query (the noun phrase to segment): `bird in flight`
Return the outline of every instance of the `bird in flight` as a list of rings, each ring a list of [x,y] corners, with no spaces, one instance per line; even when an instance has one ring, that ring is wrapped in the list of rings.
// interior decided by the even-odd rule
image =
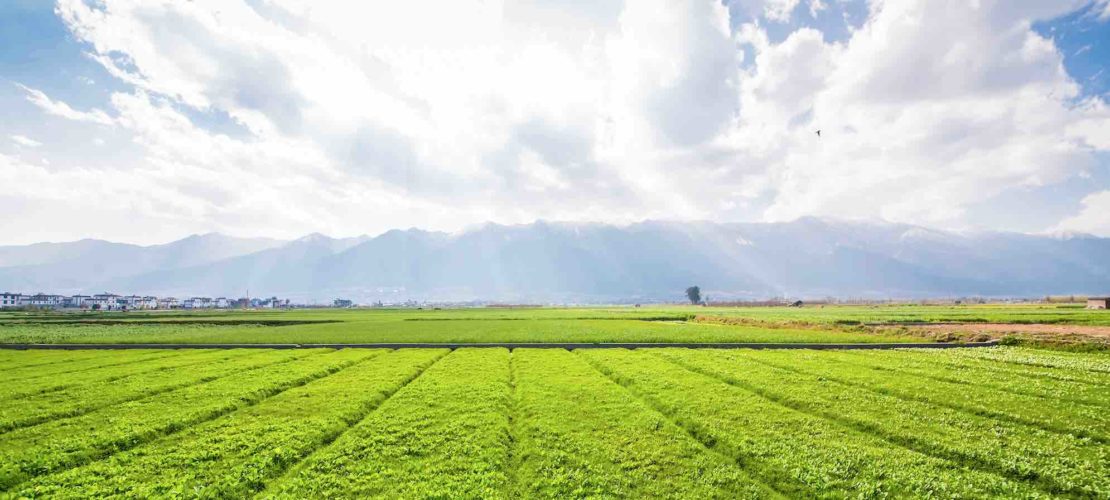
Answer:
[[[821,131],[819,128],[816,132],[816,134],[820,139],[821,135]]]

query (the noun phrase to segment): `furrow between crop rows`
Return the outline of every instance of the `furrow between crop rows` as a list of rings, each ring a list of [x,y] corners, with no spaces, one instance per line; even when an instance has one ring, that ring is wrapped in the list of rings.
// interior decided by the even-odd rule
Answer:
[[[939,368],[947,366],[963,370],[978,370],[992,374],[1004,374],[1052,383],[1059,381],[1076,384],[1081,384],[1110,389],[1110,376],[1100,372],[1069,370],[1032,364],[1023,364],[1009,363],[996,359],[959,354],[960,349],[925,350],[909,349],[899,349],[888,353],[900,353],[908,357],[935,364]],[[994,353],[1006,348],[982,349]]]
[[[115,353],[110,355],[101,351],[95,351],[96,355],[87,357],[72,363],[61,363],[44,367],[21,367],[5,371],[6,380],[12,383],[24,383],[44,379],[48,379],[55,376],[81,373],[104,368],[132,364],[139,364],[158,359],[170,358],[187,354],[186,352],[171,350],[136,350]]]
[[[444,355],[447,351],[412,350],[408,351],[363,351],[365,356],[341,371],[286,391],[261,402],[91,464],[42,477],[24,485],[17,494],[57,498],[120,495],[135,497],[193,496],[231,498],[243,498],[262,490],[268,482],[333,440],[373,411]]]
[[[505,493],[505,498],[519,498],[522,492],[520,475],[521,461],[523,460],[520,440],[521,424],[520,419],[521,405],[519,400],[518,379],[516,361],[521,349],[509,351],[508,364],[509,399],[506,414],[508,420],[505,468],[506,472]]]
[[[927,378],[941,382],[974,386],[979,388],[988,387],[994,390],[1024,396],[1030,396],[1044,399],[1050,402],[1067,401],[1088,405],[1110,407],[1110,386],[1095,385],[1055,379],[1046,379],[1039,375],[1022,374],[992,369],[988,367],[961,365],[950,365],[936,362],[942,356],[931,356],[927,353],[893,351],[863,355],[848,351],[826,353],[830,358],[850,364],[859,365],[890,372],[892,376],[913,376]],[[1003,363],[991,362],[996,366]],[[975,360],[964,358],[971,363]]]
[[[968,352],[952,352],[953,355],[964,356],[972,358],[990,360],[1019,365],[1034,366],[1056,369],[1065,372],[1074,371],[1079,372],[1096,373],[1101,376],[1110,376],[1110,357],[1094,355],[1085,355],[1055,351],[1050,352],[1027,349],[990,349],[979,352],[970,352],[979,350],[968,350]]]
[[[1034,497],[1041,493],[1030,485],[968,468],[960,464],[898,447],[892,447],[884,440],[783,406],[705,375],[694,372],[645,352],[588,350],[577,352],[626,389],[640,394],[657,409],[688,429],[702,441],[735,459],[754,476],[789,496],[876,497],[890,496],[927,497],[980,497],[987,496]]]
[[[282,392],[336,372],[364,357],[365,353],[353,350],[331,352],[322,350],[298,352],[299,358],[182,389],[101,409],[78,417],[58,420],[8,433],[0,439],[0,490],[7,490],[27,480],[100,459],[251,405]],[[285,353],[273,353],[277,357]]]
[[[426,370],[422,376],[396,393],[367,418],[353,427],[328,447],[318,451],[265,491],[262,496],[285,498],[380,497],[393,498],[431,497],[440,498],[504,498],[507,480],[508,412],[510,401],[508,350],[503,349],[458,349]]]
[[[747,475],[732,459],[707,448],[683,429],[593,368],[581,357],[564,350],[517,349],[513,351],[519,405],[518,442],[518,487],[512,498],[771,498],[778,496],[774,491]]]
[[[737,353],[751,361],[782,369],[815,375],[822,375],[842,382],[904,399],[921,401],[991,418],[1018,423],[1032,427],[1106,443],[1110,434],[1110,413],[1103,408],[1074,402],[1052,403],[1036,397],[998,392],[993,389],[904,376],[891,376],[889,370],[850,364],[826,353],[814,352],[794,353],[790,357],[768,351],[760,352],[749,351]],[[1061,411],[1060,405],[1066,405],[1066,411]]]
[[[40,370],[68,363],[75,363],[104,355],[97,351],[73,351],[51,350],[0,350],[0,371],[7,372],[17,369],[36,369]]]
[[[1090,441],[960,412],[952,409],[875,393],[835,381],[820,375],[807,375],[757,364],[736,353],[714,351],[666,350],[653,353],[694,371],[708,375],[802,412],[820,417],[884,439],[892,444],[963,464],[969,467],[1001,474],[1015,480],[1032,482],[1051,494],[1102,497],[1110,495],[1110,477],[1101,472],[1110,460],[1110,449]]]
[[[217,351],[212,354],[212,365],[197,367],[188,364],[151,373],[142,373],[128,377],[75,387],[65,391],[44,393],[6,402],[0,414],[0,433],[6,433],[16,429],[29,427],[53,420],[76,417],[99,409],[197,385],[278,363],[287,362],[298,358],[297,353],[287,352],[270,353],[262,352],[245,355],[241,352]]]
[[[217,362],[227,359],[261,353],[261,352],[236,352],[224,350],[202,350],[171,357],[148,360],[142,363],[132,363],[69,374],[63,374],[43,379],[0,387],[0,401],[10,399],[21,399],[63,390],[74,391],[82,387],[93,387],[97,385],[134,376],[209,362]]]

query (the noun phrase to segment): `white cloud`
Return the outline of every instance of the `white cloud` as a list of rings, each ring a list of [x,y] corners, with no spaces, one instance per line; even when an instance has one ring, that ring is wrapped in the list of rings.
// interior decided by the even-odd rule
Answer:
[[[781,22],[785,22],[789,21],[792,14],[795,9],[801,0],[765,0],[764,13],[768,19]]]
[[[1054,17],[1080,5],[1046,4],[1013,5],[1007,2],[978,1],[976,9],[965,2],[927,1],[877,2],[869,20],[844,44],[823,44],[819,33],[800,29],[779,45],[768,44],[757,28],[748,27],[745,38],[757,49],[756,65],[743,84],[744,116],[732,139],[759,153],[758,160],[765,166],[766,190],[774,200],[763,214],[769,220],[782,220],[810,214],[873,218],[960,227],[969,206],[1019,187],[1050,185],[1085,171],[1094,160],[1090,151],[1104,148],[1110,117],[1098,99],[1073,106],[1079,88],[1062,69],[1061,56],[1051,42],[1030,31],[1028,19]],[[822,129],[820,140],[812,131]]]
[[[72,120],[108,125],[112,124],[112,119],[104,112],[95,108],[86,112],[76,110],[72,108],[64,102],[52,100],[42,92],[36,89],[30,88],[20,84],[16,84],[27,93],[26,99],[41,109],[49,114]]]
[[[809,10],[811,17],[817,18],[818,13],[826,9],[828,7],[820,0],[811,0],[809,4]]]
[[[1063,220],[1053,229],[1057,231],[1089,233],[1110,238],[1110,189],[1085,196],[1081,202],[1082,208],[1078,213]]]
[[[788,22],[801,0],[747,0],[740,6],[759,20],[732,31],[727,8],[714,0],[656,0],[583,2],[471,0],[421,4],[292,0],[232,1],[60,0],[57,11],[74,35],[128,90],[114,93],[104,108],[81,111],[26,86],[26,98],[47,113],[99,128],[84,140],[90,156],[115,154],[117,147],[97,147],[94,137],[137,147],[139,157],[90,162],[68,160],[30,170],[26,182],[51,182],[57,192],[72,191],[68,204],[94,209],[101,197],[66,175],[106,188],[126,208],[102,206],[103,214],[142,210],[144,222],[97,226],[108,232],[207,231],[288,236],[311,231],[353,234],[409,225],[449,230],[479,221],[524,222],[538,218],[624,222],[643,218],[782,219],[811,215],[877,218],[961,228],[969,207],[1010,190],[1057,183],[1090,172],[1097,152],[1110,150],[1110,113],[1101,98],[1081,98],[1053,42],[1032,32],[1029,25],[1089,5],[1088,1],[1030,2],[935,0],[875,0],[869,18],[842,43],[827,42],[822,32],[802,27],[773,44],[764,30],[767,21]],[[29,207],[55,199],[25,189],[3,195]],[[220,134],[207,126],[216,119],[227,119],[240,133]],[[805,4],[814,16],[825,3],[811,0]],[[43,137],[50,149],[70,142]]]
[[[37,147],[42,146],[41,142],[35,140],[22,135],[15,134],[10,136],[11,140],[16,144],[20,146],[33,148]]]

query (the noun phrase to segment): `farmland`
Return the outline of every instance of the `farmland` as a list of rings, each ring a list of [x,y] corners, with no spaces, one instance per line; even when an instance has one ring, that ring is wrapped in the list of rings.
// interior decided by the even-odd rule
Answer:
[[[1110,330],[1110,314],[1068,306],[1048,305],[920,306],[871,306],[707,308],[690,306],[554,308],[393,309],[83,313],[0,312],[0,343],[454,343],[499,342],[656,343],[661,342],[822,343],[918,342],[932,340],[979,340],[1011,336],[1041,343],[1066,343],[1096,346],[1110,344],[1110,336],[1085,336],[1074,334],[1051,336],[1020,332],[1022,324],[1052,325],[1065,331]],[[920,331],[923,325],[943,326],[949,330],[987,323],[997,326],[1013,325],[1017,335],[1005,331],[977,335],[938,334]]]
[[[821,351],[771,351],[691,349],[413,349],[0,352],[7,384],[0,396],[0,488],[11,496],[62,498],[92,496],[270,498],[333,497],[663,497],[706,498],[935,496],[940,497],[1108,497],[1110,482],[1110,355],[996,347],[965,350]]]
[[[341,497],[420,498],[876,498],[889,497],[1110,498],[1110,353],[1099,343],[1042,345],[1019,338],[1002,346],[969,349],[787,350],[649,348],[635,349],[544,349],[534,348],[268,349],[0,350],[0,497],[55,498],[99,497],[296,498]],[[643,308],[387,310],[89,314],[0,313],[0,342],[74,343],[583,342],[647,342],[894,343],[929,340],[909,329],[917,323],[1031,323],[1104,327],[1106,313],[1048,306],[751,308]]]

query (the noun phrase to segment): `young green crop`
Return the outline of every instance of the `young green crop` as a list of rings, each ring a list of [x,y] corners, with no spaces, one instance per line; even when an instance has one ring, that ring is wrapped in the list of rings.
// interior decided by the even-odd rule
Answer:
[[[335,441],[332,445],[317,452],[266,491],[263,495],[282,498],[359,498],[374,497],[397,498],[503,498],[508,496],[507,474],[509,437],[510,380],[508,351],[503,349],[459,349],[434,365],[384,403],[372,414]]]
[[[16,398],[26,398],[67,389],[99,383],[110,382],[148,374],[156,374],[160,371],[203,363],[210,363],[238,356],[249,355],[250,352],[206,349],[204,350],[178,351],[169,356],[162,356],[151,358],[143,358],[139,361],[91,368],[75,372],[63,373],[21,381],[0,387],[0,400]],[[109,352],[100,354],[105,359],[115,358],[115,353]]]
[[[1073,353],[1053,351],[1041,351],[1029,349],[992,349],[982,351],[954,353],[960,355],[980,359],[984,359],[1022,365],[1045,367],[1067,372],[1094,373],[1101,375],[1110,375],[1110,354],[1104,353]]]
[[[10,383],[20,383],[51,379],[60,375],[75,374],[108,367],[132,364],[141,364],[150,360],[171,357],[181,354],[180,351],[162,350],[138,350],[118,352],[108,356],[104,352],[94,351],[78,351],[77,355],[73,361],[66,363],[53,363],[47,366],[29,365],[20,365],[4,370],[5,380]]]
[[[6,433],[0,439],[0,490],[6,490],[32,478],[99,459],[247,406],[284,391],[335,372],[371,354],[357,349],[332,352],[325,350],[297,351],[297,359],[241,373],[216,380],[101,409],[78,417],[56,420]],[[288,353],[272,353],[276,359],[283,359]]]
[[[809,497],[981,497],[985,496],[1032,497],[1040,493],[1030,485],[1009,480],[999,475],[972,470],[955,462],[930,456],[890,444],[875,436],[788,408],[708,376],[690,371],[646,352],[615,350],[580,350],[580,354],[613,379],[648,400],[653,406],[685,427],[702,441],[735,458],[749,473],[788,496]]]
[[[625,350],[461,349],[425,369],[442,351],[301,350],[0,352],[0,366],[22,371],[25,377],[0,389],[0,418],[77,408],[86,413],[0,433],[0,497],[227,497],[429,497],[546,498],[754,497],[782,495],[792,497],[1110,497],[1110,451],[1096,418],[1108,412],[1106,353],[1073,354],[1010,347],[985,349],[869,351]],[[390,318],[426,318],[410,323],[465,323],[479,330],[494,314],[485,311],[457,319],[458,311],[389,312]],[[498,312],[516,330],[534,321],[509,318],[534,312]],[[553,322],[567,320],[560,311],[542,311]],[[219,378],[174,388],[216,372]],[[37,377],[28,368],[51,372]]]
[[[133,497],[178,497],[183,496],[243,498],[262,489],[268,481],[321,446],[325,446],[445,354],[445,350],[408,350],[391,352],[368,352],[367,359],[334,374],[284,392],[260,403],[88,465],[37,479],[22,486],[17,495],[30,497],[79,498],[122,495]]]
[[[34,425],[51,420],[81,415],[97,409],[162,393],[281,362],[294,359],[298,353],[288,352],[275,354],[264,351],[223,350],[200,354],[200,359],[188,356],[170,358],[169,362],[162,359],[152,361],[147,365],[157,369],[153,372],[139,373],[117,379],[111,378],[77,385],[66,390],[40,393],[5,401],[0,412],[0,432]],[[203,366],[193,366],[205,362],[209,363]]]
[[[1105,382],[1097,383],[1048,377],[1035,371],[1036,367],[1026,366],[1026,371],[1005,369],[1004,363],[990,362],[976,363],[975,359],[947,356],[942,352],[917,352],[900,350],[896,351],[862,352],[844,351],[831,354],[835,359],[890,371],[892,376],[909,375],[933,379],[938,381],[989,387],[999,391],[1041,398],[1053,403],[1072,402],[1110,408],[1110,377],[1105,377]],[[959,360],[955,363],[946,363],[945,360]]]
[[[1009,363],[1001,360],[963,354],[961,349],[952,349],[939,352],[930,350],[900,349],[901,353],[913,354],[926,362],[939,368],[980,370],[987,373],[1030,378],[1052,385],[1057,381],[1097,386],[1110,386],[1110,375],[1098,372],[1082,370],[1071,370],[1028,364]],[[994,347],[986,349],[974,349],[986,355],[998,355],[1008,351],[1024,351],[1028,353],[1048,353],[1026,349],[1020,349],[1009,347]],[[1093,357],[1093,353],[1086,353],[1087,358]]]
[[[0,350],[0,370],[6,374],[13,370],[24,370],[29,373],[33,373],[37,370],[43,370],[52,365],[60,365],[81,362],[92,358],[103,359],[102,354],[94,351],[48,350]],[[150,355],[154,352],[150,350],[146,353],[134,353]]]
[[[746,354],[754,361],[781,368],[825,376],[832,379],[905,399],[911,399],[940,405],[997,419],[1019,423],[1057,432],[1107,442],[1110,435],[1110,412],[1103,407],[1069,402],[1065,408],[1039,397],[1002,392],[968,383],[955,383],[917,377],[891,376],[890,370],[843,362],[837,355],[826,356],[818,352],[787,353],[770,351]]]
[[[536,318],[447,320],[437,321],[399,316],[371,320],[269,327],[257,326],[182,326],[170,324],[138,325],[66,325],[36,324],[17,327],[21,334],[4,337],[5,329],[0,329],[0,342],[89,343],[408,343],[563,342],[601,343],[614,342],[681,342],[822,343],[921,342],[920,338],[826,329],[787,328],[739,325],[721,325],[686,322],[647,321],[632,319],[556,319]]]
[[[750,478],[729,459],[706,448],[665,417],[646,406],[631,394],[596,371],[578,356],[564,350],[516,349],[512,354],[516,398],[514,455],[516,459],[513,498],[763,498],[776,496],[773,491]]]
[[[1048,494],[1093,497],[1110,497],[1110,478],[1104,465],[1110,462],[1110,448],[1090,441],[911,400],[904,400],[833,381],[821,374],[807,374],[769,367],[753,362],[747,353],[705,350],[661,350],[654,354],[695,371],[706,374],[789,407],[881,437],[894,446],[903,446],[931,455],[952,460],[970,467],[1001,473],[1015,480],[1030,480],[1041,486]],[[885,362],[896,366],[899,359],[892,357]]]

